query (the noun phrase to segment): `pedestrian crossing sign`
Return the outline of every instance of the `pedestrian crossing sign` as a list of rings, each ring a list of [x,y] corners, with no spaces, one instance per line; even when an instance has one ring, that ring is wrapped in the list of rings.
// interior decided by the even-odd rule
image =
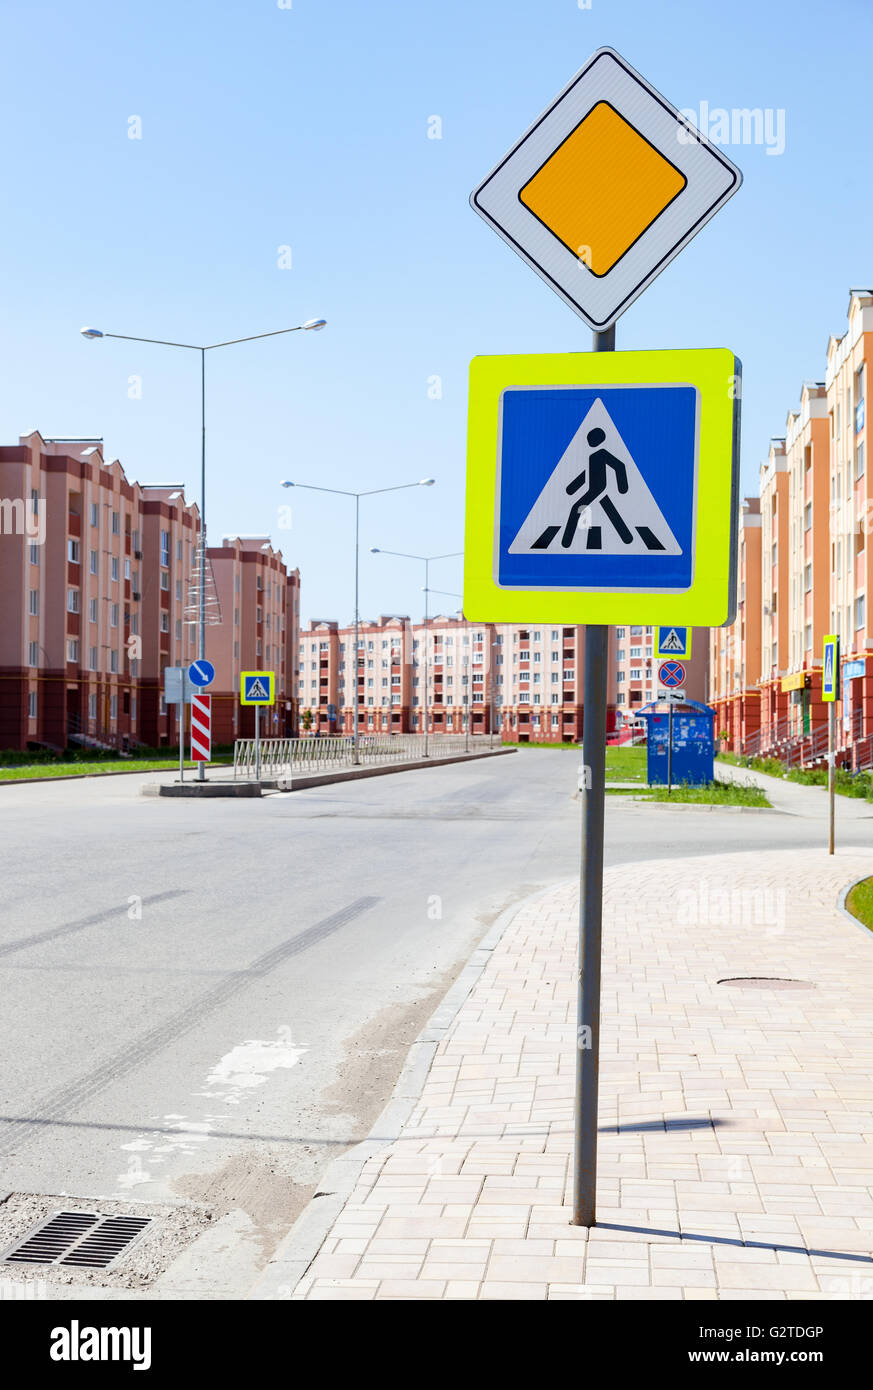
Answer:
[[[732,623],[735,610],[740,363],[728,349],[478,357],[470,365],[464,615],[473,621],[655,622],[665,608],[688,625],[717,626]]]
[[[657,629],[657,645],[655,654],[657,658],[689,658],[691,654],[692,630],[687,627],[680,627],[672,625],[659,625]]]
[[[275,701],[275,673],[271,671],[249,671],[241,673],[240,700],[243,705],[273,705]]]
[[[839,681],[839,637],[833,634],[824,636],[823,647],[822,697],[823,702],[834,702],[840,698]]]

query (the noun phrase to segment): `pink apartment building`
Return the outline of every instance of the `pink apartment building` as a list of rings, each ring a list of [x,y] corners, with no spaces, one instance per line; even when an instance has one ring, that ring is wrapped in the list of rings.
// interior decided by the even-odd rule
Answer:
[[[456,616],[436,615],[425,623],[412,624],[408,617],[384,615],[376,621],[360,620],[357,665],[360,727],[363,732],[424,732],[425,708],[429,733],[499,733],[509,741],[573,741],[581,738],[584,643],[584,627],[472,623]],[[325,733],[353,731],[354,679],[354,625],[340,627],[336,620],[313,620],[300,635],[298,693],[302,728]],[[615,720],[616,683],[613,659],[609,692],[611,729]]]
[[[261,711],[261,733],[263,737],[286,737],[295,730],[293,675],[296,663],[300,576],[297,570],[289,575],[280,551],[274,549],[268,536],[224,536],[221,546],[206,548],[221,620],[206,626],[206,653],[217,669],[213,687],[213,744],[230,744],[237,737],[251,737],[254,733],[254,709],[239,704],[241,671],[268,670],[275,672],[276,705]]]

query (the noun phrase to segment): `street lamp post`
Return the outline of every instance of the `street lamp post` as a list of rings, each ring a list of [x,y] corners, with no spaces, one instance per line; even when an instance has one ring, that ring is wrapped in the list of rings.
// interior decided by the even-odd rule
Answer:
[[[428,707],[429,651],[429,563],[448,558],[457,558],[464,552],[455,552],[433,556],[424,556],[401,552],[395,552],[372,547],[370,553],[383,554],[399,558],[409,558],[423,563],[425,567],[425,640],[424,718],[424,756],[429,757],[429,743],[428,739],[429,727]]]
[[[201,467],[200,512],[201,530],[199,577],[198,648],[199,659],[205,659],[206,653],[205,632],[206,627],[205,604],[206,582],[206,445],[205,352],[224,347],[300,331],[319,331],[326,326],[326,319],[317,318],[289,328],[207,345],[195,345],[106,332],[90,327],[83,327],[80,331],[85,338],[92,340],[107,338],[180,348],[199,352],[201,357]],[[198,762],[198,780],[205,781],[205,763]]]
[[[290,480],[284,480],[281,485],[286,488],[293,487],[351,497],[355,498],[355,604],[354,608],[355,624],[354,657],[354,700],[353,761],[356,766],[359,761],[359,688],[358,665],[359,621],[359,514],[360,498],[415,487],[428,487],[434,485],[435,479],[427,478],[413,483],[366,490],[359,492],[298,483]]]

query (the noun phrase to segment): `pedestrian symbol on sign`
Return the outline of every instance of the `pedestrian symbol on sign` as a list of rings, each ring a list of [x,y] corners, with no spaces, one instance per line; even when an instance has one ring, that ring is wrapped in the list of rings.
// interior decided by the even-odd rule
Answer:
[[[676,652],[684,655],[685,647],[685,643],[674,628],[673,628],[660,645],[661,650],[667,652]]]
[[[247,693],[247,698],[251,700],[267,700],[269,697],[269,691],[260,678],[256,678],[248,684]]]
[[[511,555],[541,552],[613,556],[654,554],[681,555],[682,550],[602,400],[598,397],[585,415],[508,549]]]

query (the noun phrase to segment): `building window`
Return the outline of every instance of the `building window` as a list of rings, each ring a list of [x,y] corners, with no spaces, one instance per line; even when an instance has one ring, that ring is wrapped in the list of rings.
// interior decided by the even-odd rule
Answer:
[[[93,623],[97,623],[97,601],[96,597],[89,600],[89,621]]]
[[[30,692],[28,699],[28,708],[29,718],[34,719],[37,717],[38,708],[37,705],[37,696],[36,692]]]
[[[97,711],[97,697],[96,693],[90,693],[88,699],[88,706],[89,718],[96,719]]]
[[[166,568],[169,564],[169,553],[170,541],[169,532],[162,529],[160,532],[160,565]]]
[[[79,564],[80,560],[80,544],[78,540],[72,539],[68,539],[68,560],[70,563]]]
[[[812,503],[807,503],[804,509],[804,531],[809,531],[812,526]],[[774,553],[773,558],[775,564],[776,561],[776,549],[774,545]]]
[[[865,470],[865,445],[862,443],[857,446],[856,455],[855,478],[858,480],[863,477]]]
[[[39,613],[39,591],[35,589],[31,589],[29,592],[29,614],[36,617]]]
[[[112,555],[110,565],[110,576],[112,582],[117,582],[119,578],[119,562],[118,557]]]
[[[39,662],[39,647],[38,643],[33,641],[29,643],[29,659],[28,664],[31,666],[38,666]]]
[[[862,595],[855,599],[855,625],[856,629],[862,628],[865,623],[865,596]]]
[[[96,646],[91,646],[89,649],[89,669],[93,671],[97,671],[98,659],[98,650]]]
[[[110,698],[110,716],[111,720],[115,720],[117,717],[117,694],[112,694]]]
[[[170,586],[169,579],[169,575],[166,570],[162,570],[160,576],[160,587],[162,591],[168,591]]]
[[[30,563],[35,565],[39,565],[39,544],[35,542],[30,543],[29,551]]]
[[[118,628],[119,610],[119,605],[117,603],[110,605],[110,625],[114,628]]]
[[[808,563],[805,567],[804,574],[804,586],[805,592],[810,592],[812,588],[812,564]]]
[[[160,629],[162,633],[169,633],[169,614],[165,611],[161,611],[161,620]]]
[[[113,535],[120,535],[120,516],[118,511],[113,510],[112,513],[111,529]]]
[[[67,611],[73,613],[79,613],[79,590],[74,588],[69,588],[67,595]]]
[[[118,669],[118,652],[114,649],[110,651],[110,673],[117,673]]]
[[[67,639],[67,661],[77,663],[79,659],[79,643],[77,639]]]
[[[99,518],[98,504],[92,502],[90,505],[90,525],[93,527],[97,527]]]

